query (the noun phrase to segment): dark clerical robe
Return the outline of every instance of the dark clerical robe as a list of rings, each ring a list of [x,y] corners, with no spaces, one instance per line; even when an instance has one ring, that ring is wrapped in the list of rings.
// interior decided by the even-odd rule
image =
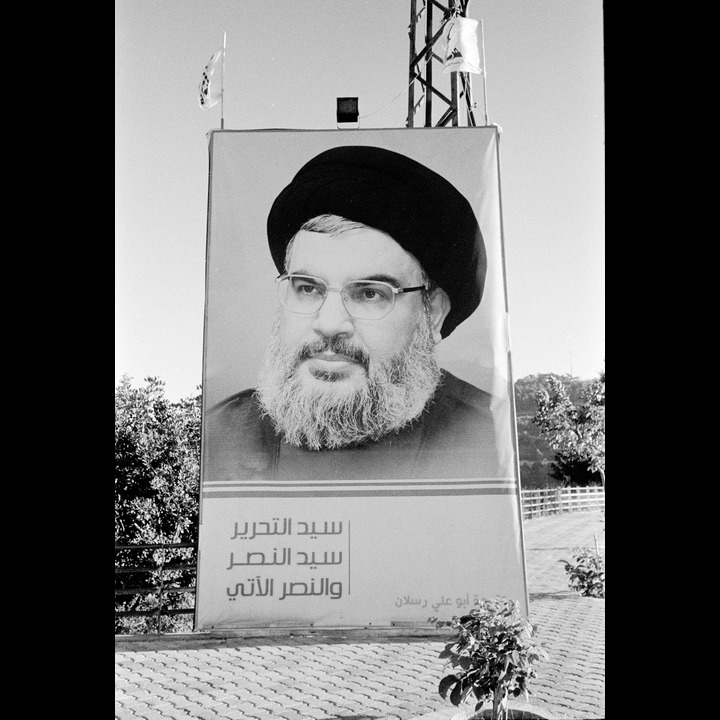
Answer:
[[[288,481],[335,480],[474,478],[493,477],[499,474],[494,426],[489,394],[443,370],[441,383],[420,417],[399,431],[356,447],[314,451],[289,445],[277,434],[269,418],[263,416],[251,390],[242,391],[217,404],[205,415],[203,459],[207,479],[214,481]]]

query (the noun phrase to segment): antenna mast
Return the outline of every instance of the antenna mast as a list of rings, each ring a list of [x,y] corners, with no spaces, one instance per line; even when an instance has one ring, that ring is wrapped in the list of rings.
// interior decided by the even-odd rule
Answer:
[[[438,40],[442,40],[443,31],[448,21],[456,16],[465,17],[469,0],[447,0],[443,3],[436,0],[422,0],[422,9],[417,10],[418,0],[411,0],[411,14],[409,30],[410,47],[409,62],[409,78],[407,127],[423,126],[432,128],[433,94],[443,101],[448,107],[436,123],[436,127],[446,126],[450,121],[454,127],[460,125],[460,109],[464,106],[467,126],[476,126],[473,110],[475,105],[472,99],[470,72],[450,72],[450,98],[442,93],[433,82],[433,61],[440,61],[441,67],[445,60],[432,50]],[[425,18],[424,46],[417,52],[416,41],[421,31],[420,24],[423,14]],[[425,106],[425,116],[423,125],[417,125],[415,116],[424,99]],[[434,27],[434,7],[441,11],[438,28]],[[416,83],[419,83],[420,94],[416,103],[415,96]],[[484,60],[484,42],[483,45],[483,80],[485,75]]]

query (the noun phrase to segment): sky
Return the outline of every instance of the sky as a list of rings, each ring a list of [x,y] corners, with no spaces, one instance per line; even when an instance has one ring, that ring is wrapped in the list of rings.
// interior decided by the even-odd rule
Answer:
[[[115,0],[115,385],[126,374],[139,387],[149,375],[164,381],[166,396],[173,401],[198,394],[202,373],[208,183],[208,131],[224,129],[336,129],[336,97],[358,97],[359,128],[404,128],[407,119],[410,0]],[[605,368],[604,295],[604,60],[602,0],[470,0],[466,16],[478,20],[478,51],[484,49],[486,76],[471,75],[476,123],[500,125],[500,173],[513,379],[541,373],[569,373],[584,379],[595,378]],[[205,64],[222,45],[226,37],[224,102],[208,109],[199,106],[198,87]],[[435,61],[433,72],[439,87],[448,81]],[[425,124],[422,107],[414,125]],[[446,107],[435,99],[437,114]]]

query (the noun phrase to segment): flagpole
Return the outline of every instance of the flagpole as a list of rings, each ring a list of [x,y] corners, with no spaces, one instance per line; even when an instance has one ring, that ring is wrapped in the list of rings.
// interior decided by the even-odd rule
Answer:
[[[223,46],[221,76],[221,129],[224,129],[224,83],[225,65],[226,43],[226,33],[224,30],[223,35]]]
[[[486,78],[486,63],[485,56],[484,33],[483,19],[480,20],[481,34],[482,56],[483,93],[484,99],[485,121],[485,125],[488,126],[489,124],[488,120],[487,101]]]

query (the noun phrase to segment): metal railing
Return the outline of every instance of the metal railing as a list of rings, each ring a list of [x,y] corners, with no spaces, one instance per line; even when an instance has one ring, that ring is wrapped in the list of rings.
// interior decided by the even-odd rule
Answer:
[[[183,543],[167,543],[115,545],[116,563],[115,569],[116,581],[115,595],[116,601],[115,618],[156,617],[157,632],[160,633],[162,628],[162,618],[180,615],[194,615],[194,600],[191,607],[173,607],[173,602],[166,606],[166,600],[171,596],[183,593],[194,595],[196,591],[195,587],[197,548],[197,541]],[[117,609],[118,602],[124,605],[127,599],[140,603],[152,597],[154,607],[146,609]],[[177,549],[187,556],[187,549],[192,549],[191,558],[167,558],[168,553],[173,555]],[[147,552],[161,550],[160,558],[148,560]],[[134,552],[142,564],[126,564]],[[184,573],[187,584],[172,584],[178,580],[178,573]],[[140,585],[138,576],[145,576],[149,579]],[[125,555],[121,564],[117,563],[120,552]]]

